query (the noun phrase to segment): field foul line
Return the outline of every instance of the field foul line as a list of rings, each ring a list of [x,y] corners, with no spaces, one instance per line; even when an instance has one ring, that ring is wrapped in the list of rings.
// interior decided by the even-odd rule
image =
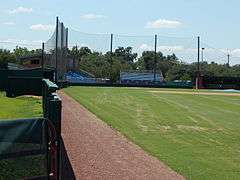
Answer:
[[[181,94],[196,95],[214,95],[225,96],[229,96],[240,97],[240,94],[236,93],[223,93],[207,92],[188,92],[180,91],[182,92],[178,91],[147,91],[153,93],[157,93],[172,94]]]

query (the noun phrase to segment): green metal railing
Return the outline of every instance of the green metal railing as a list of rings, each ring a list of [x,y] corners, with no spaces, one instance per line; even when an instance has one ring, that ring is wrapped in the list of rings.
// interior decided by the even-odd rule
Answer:
[[[26,86],[8,90],[15,95],[24,95],[35,94],[41,92],[42,98],[43,117],[40,118],[20,120],[1,120],[0,123],[0,179],[5,179],[14,178],[18,179],[33,178],[30,176],[42,176],[41,179],[50,179],[59,180],[61,176],[61,146],[62,141],[61,136],[61,115],[62,103],[60,98],[56,92],[59,89],[57,85],[47,79],[41,79],[40,83],[38,77],[27,77],[28,80],[31,79],[31,83],[37,87],[30,89],[25,88]],[[22,77],[14,77],[12,82],[19,83],[14,85],[21,85],[22,82],[27,80]],[[5,169],[1,168],[4,166],[15,167],[8,173],[9,168]],[[29,165],[27,170],[22,164],[33,164],[33,166]],[[22,165],[15,168],[18,164],[21,161]]]
[[[42,79],[43,84],[42,93],[42,98],[43,112],[44,118],[48,119],[52,123],[54,128],[56,132],[55,146],[56,150],[56,160],[54,165],[50,163],[50,167],[55,167],[55,168],[56,174],[55,172],[56,177],[55,177],[57,180],[60,179],[61,173],[61,141],[62,143],[61,136],[61,116],[62,102],[60,98],[57,94],[56,91],[59,89],[57,85],[47,79]],[[52,157],[49,158],[52,159]]]

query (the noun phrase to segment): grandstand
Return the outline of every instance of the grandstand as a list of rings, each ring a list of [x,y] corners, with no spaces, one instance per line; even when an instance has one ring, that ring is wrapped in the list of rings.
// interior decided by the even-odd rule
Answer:
[[[106,83],[110,80],[108,79],[106,79],[96,78],[92,75],[84,71],[79,70],[81,71],[77,72],[70,71],[66,73],[65,74],[65,78],[67,82],[73,83],[77,83],[92,84],[102,83]]]
[[[120,83],[123,84],[134,84],[147,85],[156,84],[160,84],[164,82],[164,79],[161,71],[157,71],[156,73],[156,77],[154,79],[154,75],[153,71],[121,71],[120,74]]]

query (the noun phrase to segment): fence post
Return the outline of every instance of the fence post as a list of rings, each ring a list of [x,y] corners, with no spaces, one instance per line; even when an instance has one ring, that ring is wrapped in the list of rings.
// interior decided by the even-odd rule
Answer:
[[[49,120],[53,123],[56,131],[56,137],[57,153],[56,151],[57,156],[56,160],[57,166],[56,164],[57,170],[57,180],[59,180],[61,176],[61,114],[62,104],[60,98],[55,95],[53,99],[49,101],[49,117],[48,115]]]

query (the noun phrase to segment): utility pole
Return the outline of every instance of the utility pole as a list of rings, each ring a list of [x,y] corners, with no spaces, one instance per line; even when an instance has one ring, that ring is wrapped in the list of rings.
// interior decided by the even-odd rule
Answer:
[[[154,51],[154,84],[156,81],[156,75],[157,61],[157,35],[155,35],[155,44],[154,48],[155,46]]]

